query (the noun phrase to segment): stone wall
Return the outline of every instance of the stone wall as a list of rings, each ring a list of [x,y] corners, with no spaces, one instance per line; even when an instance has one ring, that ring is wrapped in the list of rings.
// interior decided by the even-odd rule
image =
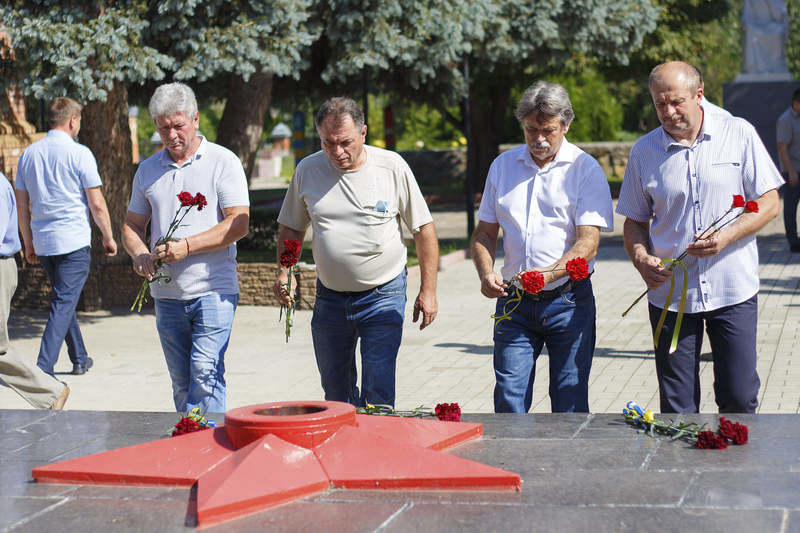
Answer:
[[[101,265],[92,269],[85,285],[78,308],[81,312],[118,307],[129,307],[138,293],[142,279],[132,271],[129,265]],[[277,268],[275,263],[239,263],[238,269],[241,305],[253,305],[276,306],[280,305],[272,294],[272,286]],[[51,287],[42,268],[36,264],[18,268],[19,281],[17,290],[12,301],[12,307],[16,309],[37,310],[48,309],[51,295]],[[311,309],[315,301],[316,273],[313,266],[300,265],[295,278],[298,288],[298,309]],[[148,301],[143,305],[143,309],[151,309],[153,304],[148,294]]]

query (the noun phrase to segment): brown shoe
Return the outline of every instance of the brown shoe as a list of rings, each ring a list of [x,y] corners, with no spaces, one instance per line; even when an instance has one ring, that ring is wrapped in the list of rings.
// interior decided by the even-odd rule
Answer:
[[[69,387],[64,383],[64,388],[60,394],[56,399],[49,409],[54,410],[62,410],[66,402],[69,395],[70,391]]]

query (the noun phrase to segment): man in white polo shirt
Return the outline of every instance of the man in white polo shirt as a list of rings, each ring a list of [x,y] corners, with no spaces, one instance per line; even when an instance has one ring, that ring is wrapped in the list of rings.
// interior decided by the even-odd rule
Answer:
[[[49,318],[42,337],[37,365],[48,374],[53,374],[62,344],[66,341],[69,357],[72,363],[72,375],[84,374],[94,363],[87,353],[79,327],[75,311],[90,268],[91,227],[89,212],[102,233],[102,242],[106,256],[114,256],[118,249],[113,236],[108,210],[101,189],[101,181],[94,156],[88,148],[75,142],[81,126],[82,105],[70,98],[58,97],[51,102],[48,109],[50,130],[45,138],[30,145],[20,157],[15,184],[19,223],[26,259],[30,263],[41,263],[53,289]]]
[[[249,201],[246,177],[241,163],[235,154],[197,134],[199,118],[195,96],[191,88],[179,82],[157,87],[148,108],[166,148],[142,162],[135,175],[123,233],[123,244],[133,259],[133,268],[136,273],[149,279],[158,271],[168,276],[169,281],[155,281],[149,287],[155,302],[156,323],[172,382],[174,404],[177,411],[189,411],[197,407],[206,412],[223,413],[226,409],[225,402],[224,355],[227,348],[239,292],[236,264],[236,241],[247,234],[249,221]],[[169,242],[156,246],[157,241],[166,233],[181,203],[177,196],[182,192],[203,194],[208,204],[202,209],[192,208]],[[149,245],[144,239],[148,222],[151,226]]]
[[[332,98],[323,103],[315,119],[323,150],[302,160],[295,171],[280,213],[279,256],[285,239],[302,240],[309,223],[313,229],[313,253],[318,278],[316,300],[311,326],[315,353],[326,400],[343,401],[362,406],[368,403],[394,405],[396,359],[401,340],[406,298],[406,250],[400,227],[401,220],[413,233],[421,271],[421,288],[414,305],[414,323],[422,313],[421,330],[429,325],[437,314],[436,287],[438,244],[431,216],[412,173],[400,154],[364,145],[367,128],[362,110],[350,98]],[[283,284],[287,281],[286,272],[280,272],[273,287],[276,296],[287,305],[290,301]],[[359,393],[354,347],[359,338],[362,361],[362,385]]]
[[[655,333],[664,307],[668,308],[655,351],[661,412],[679,413],[698,412],[701,398],[699,368],[704,325],[709,337],[713,356],[715,398],[720,412],[755,412],[760,381],[756,369],[756,342],[758,275],[758,255],[755,233],[778,214],[778,189],[783,181],[753,127],[745,120],[706,111],[702,104],[703,90],[696,68],[678,61],[660,64],[650,72],[649,87],[661,126],[639,139],[631,150],[616,211],[625,217],[624,236],[626,250],[647,286],[651,326]],[[731,207],[734,194],[758,203],[758,212],[746,213],[708,238],[696,239]],[[668,353],[676,323],[684,276],[682,266],[670,271],[661,260],[678,258],[686,250],[687,287],[683,319],[674,353]],[[670,276],[676,280],[671,302],[667,300]]]
[[[543,273],[546,286],[537,294],[526,293],[506,321],[496,327],[494,332],[495,412],[528,412],[532,404],[536,360],[545,345],[549,355],[551,408],[553,412],[588,412],[588,381],[596,338],[595,303],[589,278],[574,283],[565,277],[565,262],[577,257],[585,259],[592,271],[601,232],[613,229],[612,207],[609,187],[602,169],[596,160],[565,139],[574,115],[567,91],[559,85],[539,80],[526,91],[517,106],[516,115],[522,126],[526,144],[502,153],[491,164],[478,214],[479,221],[472,237],[471,250],[484,296],[497,299],[496,314],[503,314],[508,297],[508,282],[521,272],[537,270]],[[504,262],[501,276],[494,271],[495,253],[500,227],[503,231]]]

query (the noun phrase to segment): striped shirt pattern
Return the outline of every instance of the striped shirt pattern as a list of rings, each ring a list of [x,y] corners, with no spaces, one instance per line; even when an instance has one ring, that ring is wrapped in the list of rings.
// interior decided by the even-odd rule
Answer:
[[[752,125],[745,120],[706,113],[700,135],[690,147],[679,144],[660,127],[639,139],[631,150],[617,207],[617,213],[638,222],[650,222],[650,253],[664,259],[678,257],[699,233],[731,207],[733,195],[743,195],[746,200],[756,200],[765,193],[782,185],[783,180]],[[729,245],[719,255],[703,258],[688,256],[683,261],[688,271],[688,290],[685,311],[691,313],[708,311],[743,302],[758,292],[758,255],[755,236],[751,235]],[[648,293],[649,302],[663,309],[669,288],[668,282]],[[676,288],[669,306],[670,310],[677,310],[683,278],[682,269],[678,266],[673,270]],[[735,209],[728,217],[734,216],[741,209]]]

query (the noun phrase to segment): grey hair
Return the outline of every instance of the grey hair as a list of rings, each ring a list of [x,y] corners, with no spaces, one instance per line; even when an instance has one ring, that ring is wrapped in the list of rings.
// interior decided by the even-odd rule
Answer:
[[[188,85],[176,82],[162,85],[157,88],[150,99],[149,106],[149,112],[154,121],[158,117],[168,116],[178,112],[183,112],[189,118],[194,119],[198,112],[197,102],[194,92]]]
[[[516,108],[515,116],[520,122],[531,113],[536,111],[550,117],[557,116],[565,127],[570,125],[574,118],[574,114],[568,94],[564,87],[558,84],[539,80],[529,87],[522,96]]]
[[[347,97],[333,97],[325,101],[320,107],[315,117],[315,124],[318,128],[328,116],[332,116],[337,124],[344,120],[345,116],[350,116],[358,130],[365,125],[365,119],[363,111],[359,105],[352,99]]]

